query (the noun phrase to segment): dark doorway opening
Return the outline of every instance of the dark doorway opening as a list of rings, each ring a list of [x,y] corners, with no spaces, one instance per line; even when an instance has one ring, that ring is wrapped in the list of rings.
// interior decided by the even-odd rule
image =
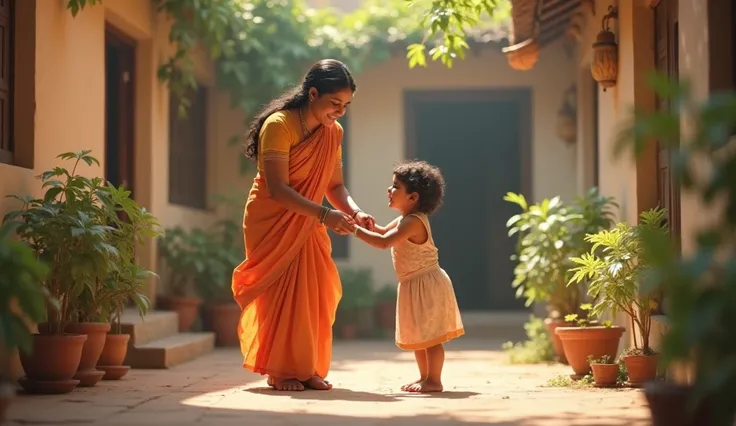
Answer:
[[[135,112],[134,101],[134,75],[135,41],[129,39],[114,29],[107,27],[105,34],[106,84],[105,101],[106,138],[105,143],[105,173],[106,179],[116,186],[123,185],[134,193],[135,184],[134,177],[134,163],[135,127],[134,116]]]
[[[515,298],[515,291],[511,286],[514,265],[510,258],[515,249],[516,240],[508,237],[505,225],[509,217],[517,212],[515,206],[503,200],[503,196],[510,191],[531,196],[531,91],[526,89],[493,91],[409,92],[405,95],[407,127],[407,157],[422,159],[441,167],[447,183],[445,205],[431,218],[435,240],[440,251],[440,263],[452,278],[460,308],[465,311],[496,310],[494,311],[524,310],[522,301]]]

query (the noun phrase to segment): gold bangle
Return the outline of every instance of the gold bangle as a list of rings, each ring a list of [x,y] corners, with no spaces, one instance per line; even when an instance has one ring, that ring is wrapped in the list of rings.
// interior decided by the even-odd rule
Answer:
[[[318,219],[320,224],[324,224],[325,221],[328,215],[330,210],[328,207],[324,206],[322,206]]]

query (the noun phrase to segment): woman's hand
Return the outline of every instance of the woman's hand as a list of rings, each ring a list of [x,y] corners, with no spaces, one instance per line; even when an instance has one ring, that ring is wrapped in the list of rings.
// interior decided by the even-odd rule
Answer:
[[[355,221],[348,215],[340,211],[331,209],[324,220],[324,224],[329,228],[335,232],[340,235],[345,235],[353,233],[355,228]]]
[[[358,211],[353,217],[356,223],[362,227],[370,231],[374,231],[375,222],[375,218],[372,216],[362,211]]]

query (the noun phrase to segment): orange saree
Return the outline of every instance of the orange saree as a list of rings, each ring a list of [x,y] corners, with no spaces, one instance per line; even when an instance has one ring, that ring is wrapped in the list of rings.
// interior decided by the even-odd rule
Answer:
[[[331,256],[331,245],[326,229],[317,219],[289,211],[270,197],[260,171],[255,179],[245,207],[243,223],[245,238],[246,259],[233,271],[232,288],[235,299],[242,309],[238,330],[243,358],[243,367],[254,372],[280,378],[293,378],[304,382],[315,375],[325,378],[329,370],[332,352],[332,327],[338,302],[342,294],[338,272]],[[306,198],[321,204],[338,160],[342,133],[341,128],[319,128],[310,138],[291,146],[283,144],[272,150],[288,158],[290,186]],[[270,140],[278,136],[261,133],[264,150],[258,153],[263,156],[272,145],[282,143]]]

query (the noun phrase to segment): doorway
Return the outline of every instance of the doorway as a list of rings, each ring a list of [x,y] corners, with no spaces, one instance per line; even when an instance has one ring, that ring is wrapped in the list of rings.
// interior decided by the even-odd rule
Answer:
[[[405,96],[407,141],[407,158],[416,157],[436,165],[442,169],[447,187],[444,204],[431,218],[435,240],[440,252],[440,263],[452,278],[459,306],[462,311],[516,311],[524,309],[523,302],[515,297],[515,291],[512,287],[514,263],[509,259],[514,252],[516,240],[508,237],[505,225],[508,219],[517,212],[515,206],[502,199],[508,191],[530,195],[531,183],[531,92],[527,89],[493,91],[407,92]]]
[[[135,41],[128,38],[113,28],[107,27],[105,33],[105,58],[106,62],[105,95],[105,130],[106,134],[105,147],[105,175],[107,180],[116,186],[122,185],[131,192],[133,197],[135,193],[134,168],[135,123],[134,118],[135,111],[134,102],[134,75]]]

